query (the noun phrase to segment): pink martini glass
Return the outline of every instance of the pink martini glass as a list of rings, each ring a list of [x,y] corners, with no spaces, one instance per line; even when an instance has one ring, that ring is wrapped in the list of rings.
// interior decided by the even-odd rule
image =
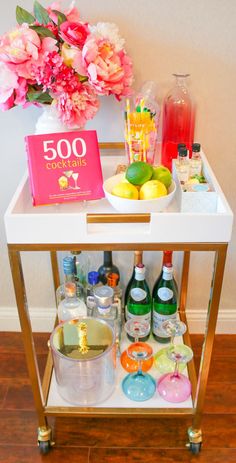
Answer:
[[[177,346],[172,346],[168,349],[167,354],[168,358],[174,362],[175,362],[175,367],[174,372],[165,374],[161,376],[159,380],[157,385],[157,389],[162,398],[167,401],[176,403],[183,402],[188,399],[191,394],[191,384],[189,380],[186,376],[179,372],[179,363],[185,363],[185,364],[191,360],[193,356],[193,351],[188,346],[176,345]],[[181,348],[184,347],[184,350]]]

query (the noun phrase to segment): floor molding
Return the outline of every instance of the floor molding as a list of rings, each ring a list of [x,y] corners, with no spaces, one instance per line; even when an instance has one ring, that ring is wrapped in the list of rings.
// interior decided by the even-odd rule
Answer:
[[[30,315],[33,331],[38,332],[50,332],[53,328],[55,316],[55,309],[45,308],[30,308]],[[236,334],[236,309],[223,309],[219,313],[216,332],[220,334]],[[0,307],[0,331],[20,331],[20,325],[17,310],[15,307]],[[202,333],[205,331],[206,311],[199,309],[188,309],[187,314],[190,332],[195,333]]]

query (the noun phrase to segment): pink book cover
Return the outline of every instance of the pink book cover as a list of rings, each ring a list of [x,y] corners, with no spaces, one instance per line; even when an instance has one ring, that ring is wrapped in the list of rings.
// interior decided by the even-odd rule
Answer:
[[[28,166],[33,206],[76,201],[100,199],[104,197],[103,186],[103,180],[97,134],[95,130],[89,130],[85,131],[78,131],[58,133],[34,135],[25,136],[25,142],[28,161]]]

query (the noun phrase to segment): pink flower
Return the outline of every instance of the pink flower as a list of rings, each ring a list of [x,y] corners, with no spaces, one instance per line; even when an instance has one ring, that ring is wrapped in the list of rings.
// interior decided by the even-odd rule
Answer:
[[[83,63],[82,52],[81,50],[75,47],[71,47],[65,43],[62,46],[61,51],[61,55],[64,63],[68,66],[73,68],[79,75],[86,76],[87,72],[86,68]]]
[[[67,21],[63,23],[62,23],[60,28],[60,32],[59,34],[62,39],[67,43],[70,45],[77,47],[82,48],[89,34],[89,30],[87,24],[84,24],[76,22],[71,22]]]
[[[77,8],[75,7],[74,6],[75,2],[73,1],[68,9],[65,10],[64,13],[67,18],[68,21],[74,22],[78,22],[80,19],[80,14]]]
[[[124,50],[116,51],[115,43],[114,45],[107,39],[102,39],[95,35],[90,35],[87,40],[83,48],[82,54],[86,65],[90,84],[92,85],[98,94],[105,95],[114,94],[119,99],[123,96],[131,95],[131,87],[133,79],[132,62]]]
[[[8,67],[4,62],[0,62],[0,108],[4,111],[9,109],[16,105],[22,104],[23,106],[26,102],[26,94],[28,88],[26,80],[22,78],[18,78],[18,76],[10,69]]]
[[[50,6],[46,8],[48,13],[51,20],[56,24],[58,23],[58,19],[57,14],[55,14],[53,10],[55,10],[61,12],[66,16],[68,21],[74,22],[78,22],[80,19],[80,14],[77,8],[74,6],[75,2],[73,1],[69,7],[69,8],[64,11],[62,9],[61,2],[53,2]]]
[[[0,58],[7,63],[12,64],[21,64],[26,62],[32,59],[38,59],[38,51],[41,45],[41,42],[39,37],[35,31],[31,30],[27,24],[23,24],[15,29],[9,33],[5,34],[2,38],[0,48]]]
[[[52,92],[53,96],[58,95],[61,91],[64,95],[65,92],[71,93],[81,86],[78,75],[76,75],[74,70],[66,65],[63,61],[61,56],[55,51],[51,53],[45,54],[43,59],[39,66],[37,62],[33,66],[33,70],[35,79],[38,85],[41,86],[43,91],[48,91]]]
[[[26,79],[20,77],[18,80],[18,86],[16,90],[15,91],[15,99],[14,104],[17,105],[22,105],[22,106],[26,105],[27,101],[26,98],[28,87]]]
[[[85,83],[72,93],[67,93],[61,94],[56,98],[57,110],[58,114],[63,123],[69,127],[69,128],[82,127],[86,124],[86,122],[94,117],[99,108],[99,101],[97,96],[94,91],[89,84]]]
[[[0,63],[0,108],[4,111],[9,109],[14,106],[14,91],[18,86],[18,78],[16,74],[8,68],[8,67],[5,63],[1,62]]]

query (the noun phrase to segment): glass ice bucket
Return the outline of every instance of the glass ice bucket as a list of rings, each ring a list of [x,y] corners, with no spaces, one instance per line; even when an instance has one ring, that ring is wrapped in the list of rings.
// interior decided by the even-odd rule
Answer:
[[[90,317],[81,317],[81,318],[62,323],[57,326],[52,333],[50,339],[50,344],[58,390],[59,393],[64,400],[75,405],[95,405],[107,399],[112,393],[115,386],[116,368],[116,349],[114,333],[112,327],[104,321]]]

